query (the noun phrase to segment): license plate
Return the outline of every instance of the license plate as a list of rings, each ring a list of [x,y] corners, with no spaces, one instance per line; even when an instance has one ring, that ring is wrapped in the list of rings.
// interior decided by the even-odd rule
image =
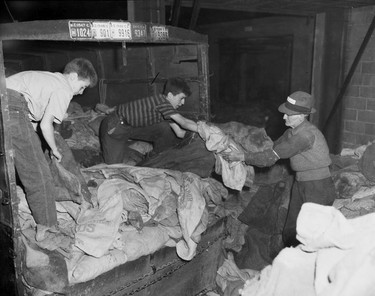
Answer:
[[[89,21],[69,21],[69,27],[70,37],[73,39],[92,39],[92,35],[91,24]]]
[[[92,26],[93,38],[96,39],[109,39],[111,38],[111,34],[110,23],[108,22],[92,22]]]
[[[76,21],[69,21],[69,27],[70,37],[73,39],[92,39],[103,40],[107,39],[114,40],[132,40],[133,38],[138,39],[147,39],[147,28],[145,24],[132,24],[129,22],[124,22],[86,21]],[[167,33],[161,29],[155,29],[155,39],[163,39]]]
[[[163,26],[152,26],[151,29],[151,35],[152,39],[157,40],[166,40],[170,37],[169,36],[168,28],[167,28]]]
[[[144,24],[133,23],[132,26],[132,35],[134,39],[143,39],[147,37],[147,34],[146,25]]]
[[[130,23],[124,22],[112,22],[110,23],[111,33],[111,39],[127,40],[131,40],[132,38],[132,34],[131,27]]]

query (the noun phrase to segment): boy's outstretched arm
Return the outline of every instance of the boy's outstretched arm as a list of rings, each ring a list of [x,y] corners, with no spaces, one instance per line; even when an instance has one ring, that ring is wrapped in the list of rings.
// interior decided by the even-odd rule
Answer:
[[[196,122],[187,118],[186,118],[180,114],[174,114],[170,116],[180,127],[186,130],[192,131],[194,132],[198,132],[198,126]]]

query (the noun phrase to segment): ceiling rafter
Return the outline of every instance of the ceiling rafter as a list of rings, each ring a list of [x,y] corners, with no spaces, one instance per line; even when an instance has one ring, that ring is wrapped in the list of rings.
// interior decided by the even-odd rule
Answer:
[[[319,13],[332,11],[340,9],[347,9],[365,6],[374,5],[374,0],[199,0],[200,7],[204,9],[215,9],[224,10],[271,13],[279,14],[302,15],[308,16]],[[192,7],[194,0],[181,0],[181,6],[186,7]],[[175,0],[164,0],[166,5],[173,5]]]

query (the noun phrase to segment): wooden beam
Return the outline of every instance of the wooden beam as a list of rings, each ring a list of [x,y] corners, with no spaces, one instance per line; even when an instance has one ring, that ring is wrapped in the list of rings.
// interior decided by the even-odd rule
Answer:
[[[79,41],[98,42],[98,40],[108,42],[114,42],[141,43],[147,42],[158,43],[175,43],[188,44],[207,43],[208,37],[205,35],[189,30],[182,28],[165,25],[154,24],[150,23],[130,23],[131,29],[134,30],[142,26],[146,33],[140,36],[133,35],[131,39],[123,38],[118,38],[114,39],[109,36],[105,38],[98,39],[93,36],[72,36],[70,24],[71,20],[51,20],[47,21],[34,21],[26,22],[6,23],[0,24],[0,40],[49,40],[72,41]],[[83,23],[92,29],[93,22],[100,22],[110,24],[114,20],[84,20],[74,20],[75,23]],[[161,29],[162,36],[152,34],[153,29]],[[130,22],[116,21],[119,23],[128,23]]]
[[[199,16],[200,8],[200,0],[194,0],[193,4],[193,8],[190,23],[189,28],[190,30],[194,30],[195,27]]]
[[[180,16],[181,0],[174,0],[173,4],[173,8],[171,24],[173,26],[178,26],[179,16]]]
[[[165,24],[165,5],[164,0],[128,0],[127,3],[128,16],[128,20],[134,22],[148,22],[160,24]]]
[[[295,0],[291,1],[281,0],[200,0],[200,8],[205,9],[226,10],[248,12],[255,12],[268,13],[297,15],[304,16],[312,16],[318,13],[333,11],[341,9],[349,9],[364,6],[369,6],[374,4],[374,0],[343,0],[339,1],[335,0]],[[181,7],[192,7],[193,0],[181,0]],[[169,5],[172,6],[173,0],[165,0],[165,5]]]

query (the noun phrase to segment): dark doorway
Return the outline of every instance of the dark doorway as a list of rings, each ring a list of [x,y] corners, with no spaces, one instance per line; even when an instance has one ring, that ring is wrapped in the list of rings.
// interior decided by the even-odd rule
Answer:
[[[241,39],[223,39],[219,41],[220,57],[220,98],[216,98],[212,111],[216,122],[238,121],[250,125],[261,127],[265,127],[267,132],[272,139],[275,139],[281,135],[286,128],[282,118],[282,114],[277,111],[278,106],[289,96],[291,72],[293,36],[283,36],[281,37],[251,38]]]

